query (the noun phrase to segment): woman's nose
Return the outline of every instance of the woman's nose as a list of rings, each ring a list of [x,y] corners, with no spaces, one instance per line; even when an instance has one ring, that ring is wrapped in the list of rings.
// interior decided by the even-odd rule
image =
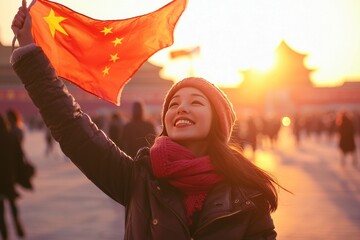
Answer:
[[[188,113],[188,109],[185,104],[180,104],[177,109],[177,114]]]

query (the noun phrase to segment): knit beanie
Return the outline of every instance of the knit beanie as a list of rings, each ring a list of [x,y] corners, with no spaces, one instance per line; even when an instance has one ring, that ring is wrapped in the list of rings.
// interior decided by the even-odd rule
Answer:
[[[230,138],[232,130],[236,117],[232,104],[228,99],[226,95],[216,86],[208,81],[202,78],[194,77],[189,77],[191,78],[186,78],[176,83],[171,87],[166,96],[163,104],[162,119],[163,125],[165,129],[164,123],[165,115],[168,109],[169,104],[173,96],[179,89],[187,87],[192,87],[197,89],[203,93],[208,99],[213,107],[214,111],[216,112],[220,127],[222,132],[226,133],[226,140],[228,141]]]

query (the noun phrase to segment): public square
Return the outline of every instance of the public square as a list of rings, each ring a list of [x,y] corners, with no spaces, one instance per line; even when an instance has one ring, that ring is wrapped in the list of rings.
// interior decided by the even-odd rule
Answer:
[[[295,143],[289,128],[282,128],[277,145],[273,147],[264,143],[257,151],[255,157],[256,164],[273,174],[285,188],[289,189],[293,194],[281,190],[279,194],[279,208],[273,215],[279,240],[293,239],[320,240],[360,240],[360,170],[353,167],[349,158],[348,163],[344,168],[340,164],[340,155],[335,138],[329,140],[324,136],[318,137],[312,136],[303,138],[298,147]],[[85,178],[75,166],[62,154],[56,143],[52,152],[46,157],[45,131],[26,131],[25,149],[28,156],[37,167],[37,174],[34,180],[35,190],[31,192],[21,191],[22,197],[19,201],[21,217],[29,240],[56,240],[79,239],[95,240],[102,239],[122,239],[124,232],[124,209],[104,194]],[[10,234],[10,239],[17,239],[12,226],[9,210],[7,216]]]

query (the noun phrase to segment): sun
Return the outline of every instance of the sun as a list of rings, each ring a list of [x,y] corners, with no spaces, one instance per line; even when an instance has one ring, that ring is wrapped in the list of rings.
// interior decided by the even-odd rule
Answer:
[[[153,63],[164,67],[160,76],[177,81],[192,74],[206,79],[222,87],[236,87],[240,85],[243,80],[241,70],[252,69],[259,71],[266,71],[270,69],[274,63],[274,52],[281,40],[280,32],[276,27],[280,19],[272,17],[266,6],[260,7],[256,4],[249,1],[242,1],[238,3],[235,1],[226,1],[222,4],[214,3],[209,1],[206,8],[197,1],[189,1],[189,5],[175,30],[175,42],[173,46],[164,50],[167,53],[158,53],[149,60]],[[188,48],[195,45],[200,46],[200,53],[196,56],[174,60],[169,58],[169,52],[175,49],[182,48]]]

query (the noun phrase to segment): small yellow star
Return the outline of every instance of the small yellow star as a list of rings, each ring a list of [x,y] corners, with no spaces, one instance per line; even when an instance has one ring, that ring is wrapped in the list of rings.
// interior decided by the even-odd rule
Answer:
[[[66,32],[60,24],[60,22],[64,21],[66,18],[59,16],[55,16],[53,9],[51,9],[49,14],[47,17],[43,17],[46,22],[47,22],[51,32],[52,37],[54,38],[55,32],[56,30],[68,36],[67,32]]]
[[[110,67],[108,67],[106,66],[103,71],[102,70],[103,76],[110,74],[109,73]]]
[[[113,61],[115,63],[119,58],[117,53],[113,55],[110,54],[110,58],[111,57],[109,61]]]
[[[105,36],[110,33],[112,33],[112,27],[109,28],[105,27],[104,28],[101,32],[103,32]]]
[[[115,47],[120,44],[122,44],[122,42],[123,38],[117,38],[113,41],[112,42],[114,43],[114,47]]]

